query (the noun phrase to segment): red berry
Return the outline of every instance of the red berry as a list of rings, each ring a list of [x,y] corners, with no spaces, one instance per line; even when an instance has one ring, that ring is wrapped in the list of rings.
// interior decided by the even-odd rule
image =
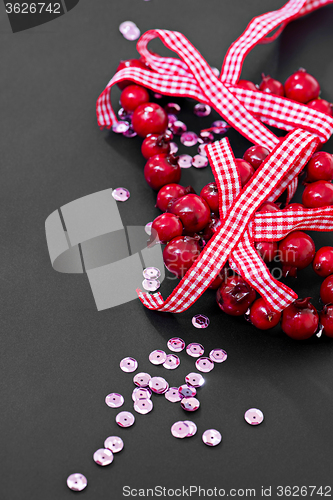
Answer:
[[[186,188],[178,184],[168,184],[162,187],[159,191],[157,196],[156,207],[165,212],[168,208],[169,204],[179,198],[180,198],[186,194]]]
[[[333,155],[326,152],[321,151],[312,155],[307,165],[307,176],[305,182],[314,182],[320,180],[330,181],[333,180]]]
[[[117,69],[117,72],[121,70],[121,69],[130,68],[135,68],[146,69],[147,71],[147,67],[141,60],[137,59],[129,59],[131,60],[126,60],[120,61],[120,63]],[[124,80],[122,81],[117,83],[118,87],[122,90],[128,86],[133,84],[133,81],[129,80]]]
[[[310,208],[317,208],[327,206],[333,204],[333,185],[327,181],[320,180],[307,185],[304,190],[302,198],[302,202],[305,207]]]
[[[251,164],[246,161],[242,159],[235,159],[235,160],[238,170],[240,177],[241,182],[241,186],[244,187],[253,175],[255,171]]]
[[[320,290],[320,295],[321,299],[324,304],[328,304],[333,303],[333,275],[330,275],[325,279],[321,285]]]
[[[176,275],[178,278],[182,278],[198,257],[200,255],[201,249],[197,239],[189,236],[178,236],[169,242],[166,246],[163,252],[163,257],[165,265],[169,271]]]
[[[155,219],[152,224],[152,232],[153,238],[157,237],[160,242],[164,244],[176,237],[182,235],[183,230],[183,226],[179,218],[172,214],[168,213],[164,213]]]
[[[285,90],[285,94],[287,98],[303,103],[307,103],[312,100],[318,98],[320,91],[320,87],[318,81],[311,75],[307,73],[305,69],[301,68],[287,79],[284,86]]]
[[[305,208],[304,205],[303,205],[299,203],[292,203],[288,205],[286,205],[285,210],[289,209],[298,210],[303,210]]]
[[[120,98],[120,103],[123,108],[128,112],[132,112],[140,105],[149,102],[149,93],[145,88],[138,85],[133,84],[126,87],[122,92]]]
[[[228,275],[228,268],[224,267],[223,268],[214,280],[209,286],[208,288],[211,289],[215,290],[219,288],[223,282],[227,279]]]
[[[268,305],[263,298],[259,297],[251,306],[250,311],[249,318],[252,324],[257,328],[262,330],[266,330],[275,327],[279,322],[281,318],[281,313],[271,310]]]
[[[208,223],[210,219],[210,209],[206,201],[196,194],[188,194],[177,200],[170,206],[169,211],[180,218],[184,226],[185,231],[191,233],[195,233],[202,230]]]
[[[249,163],[255,170],[259,168],[259,167],[269,154],[269,150],[261,146],[255,145],[246,150],[243,156],[243,159]]]
[[[274,203],[266,202],[262,204],[257,211],[258,212],[263,212],[261,213],[270,212],[275,212],[279,210],[279,207]]]
[[[209,206],[211,211],[216,214],[218,215],[219,213],[219,196],[217,186],[215,182],[212,182],[208,184],[201,190],[200,195],[207,203]]]
[[[323,99],[317,98],[307,103],[307,107],[308,106],[317,111],[333,116],[332,108],[332,104],[327,101]]]
[[[252,82],[247,80],[239,80],[236,85],[241,88],[247,90],[253,90],[257,91],[258,89],[256,85]]]
[[[284,310],[282,314],[282,320],[281,324],[283,332],[287,334],[290,337],[297,340],[304,340],[310,338],[317,330],[319,323],[319,316],[317,310],[310,302],[310,297],[305,299],[298,299]]]
[[[166,113],[162,107],[155,103],[145,103],[136,108],[133,114],[132,119],[132,125],[135,132],[140,136],[145,137],[149,134],[163,134],[166,129],[168,125],[168,117]]]
[[[333,305],[325,305],[323,309],[320,313],[320,321],[323,327],[323,334],[324,334],[328,337],[329,337],[333,338]]]
[[[226,313],[233,316],[239,316],[244,314],[256,297],[256,292],[240,275],[235,275],[227,278],[217,291],[216,298],[220,309]]]
[[[272,262],[277,254],[278,249],[278,245],[277,242],[268,242],[262,241],[264,242],[257,242],[255,243],[255,247],[258,253],[261,257],[266,263]]]
[[[312,265],[314,270],[318,275],[322,277],[326,277],[333,273],[333,247],[329,246],[324,246],[317,251],[314,258]]]
[[[158,154],[168,154],[170,151],[170,143],[166,142],[163,135],[151,134],[144,139],[141,147],[141,151],[144,158],[148,160],[149,158]]]
[[[268,75],[266,77],[263,73],[262,76],[262,80],[259,86],[259,90],[263,92],[274,94],[280,96],[284,96],[284,88],[282,83],[272,78]]]
[[[155,190],[159,190],[163,186],[167,184],[174,183],[178,183],[180,179],[181,175],[181,170],[177,162],[177,159],[172,155],[155,155],[148,160],[144,168],[144,175],[147,182],[149,186]]]
[[[279,244],[279,252],[281,260],[283,264],[283,277],[288,275],[296,277],[297,269],[302,269],[308,266],[313,260],[315,253],[315,246],[311,237],[302,231],[293,231],[284,238]]]

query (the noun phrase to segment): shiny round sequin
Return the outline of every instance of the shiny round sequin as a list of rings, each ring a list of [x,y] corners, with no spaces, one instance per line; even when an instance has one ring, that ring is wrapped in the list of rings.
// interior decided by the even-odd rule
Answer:
[[[125,357],[127,358],[123,358],[120,362],[120,367],[122,371],[129,373],[133,372],[137,369],[138,365],[138,363],[135,359],[130,357]]]
[[[251,425],[257,425],[261,424],[264,419],[264,416],[260,409],[252,408],[248,410],[245,413],[244,417],[247,423]]]
[[[189,355],[192,357],[198,358],[203,355],[204,351],[204,347],[201,344],[197,343],[191,343],[186,347],[186,351],[188,355]]]
[[[112,463],[113,459],[113,454],[111,450],[106,448],[101,448],[96,451],[93,456],[94,461],[99,465],[104,466],[106,466]]]
[[[201,387],[204,383],[204,379],[202,375],[198,373],[194,372],[192,372],[187,375],[186,374],[185,380],[187,384],[197,388]]]
[[[220,432],[214,429],[210,429],[205,431],[202,435],[202,439],[205,444],[209,446],[216,446],[221,442],[222,438]]]
[[[199,144],[200,143],[208,144],[214,141],[214,135],[208,130],[202,130],[199,135],[198,140]]]
[[[181,111],[181,107],[176,103],[168,103],[164,108],[167,114],[172,114],[176,115]]]
[[[163,378],[161,377],[152,377],[150,381],[149,382],[149,386],[152,391],[157,394],[163,394],[168,390],[169,386],[168,382]]]
[[[187,131],[187,127],[186,124],[181,121],[177,119],[177,120],[172,123],[171,127],[170,127],[172,132],[176,135],[180,135]],[[170,119],[170,114],[169,117]]]
[[[163,98],[163,95],[159,93],[154,93],[153,95],[155,99],[159,99]]]
[[[183,339],[176,337],[168,340],[167,345],[168,349],[174,352],[181,352],[185,347],[185,343]]]
[[[151,399],[136,399],[134,403],[134,410],[138,413],[142,414],[146,414],[153,410],[153,401],[152,403]]]
[[[200,144],[198,147],[198,151],[199,155],[206,157],[207,157],[207,155],[205,149],[205,144]]]
[[[181,401],[182,397],[179,393],[178,388],[176,387],[172,387],[167,391],[165,393],[165,398],[169,401],[173,403]]]
[[[204,168],[208,166],[208,159],[205,157],[201,155],[195,155],[192,159],[192,166],[199,169],[202,168]]]
[[[179,395],[183,397],[183,398],[187,398],[196,396],[196,389],[192,386],[190,386],[186,384],[183,385],[178,388]]]
[[[192,165],[192,158],[191,156],[186,154],[181,154],[183,155],[179,155],[178,160],[178,164],[180,167],[181,168],[190,168]]]
[[[224,350],[220,348],[216,349],[214,349],[210,352],[209,357],[212,361],[216,363],[220,363],[224,362],[227,358],[227,352]]]
[[[183,398],[181,401],[181,406],[184,410],[189,411],[196,411],[200,407],[200,403],[199,400],[193,397],[189,397],[191,398]]]
[[[147,373],[142,372],[137,374],[133,377],[133,381],[135,385],[141,388],[147,387],[151,378],[151,376]]]
[[[187,131],[181,134],[180,141],[184,146],[189,147],[196,145],[198,141],[198,137],[197,134],[191,131]]]
[[[83,474],[77,473],[75,473],[68,476],[67,480],[67,484],[68,488],[74,491],[81,491],[86,488],[87,484],[87,479]]]
[[[211,67],[212,71],[216,77],[219,77],[220,75],[220,70],[219,72],[218,68],[214,67]]]
[[[154,280],[160,277],[161,275],[161,273],[159,269],[155,267],[148,267],[143,270],[143,274],[144,278],[148,279],[148,280],[152,279]]]
[[[145,225],[145,229],[146,235],[147,233],[150,237],[151,233],[151,227],[153,222],[150,222]]]
[[[168,354],[165,361],[163,364],[163,367],[170,370],[176,369],[180,364],[180,360],[178,356],[173,354]]]
[[[133,390],[132,395],[132,400],[134,401],[137,399],[150,399],[151,397],[151,391],[149,387],[144,388],[138,387],[137,387]]]
[[[119,122],[112,125],[112,131],[119,134],[122,134],[127,131],[130,127],[130,123],[127,121],[119,121]]]
[[[119,27],[119,31],[121,32],[125,39],[133,41],[134,40],[138,39],[140,36],[140,31],[136,24],[130,21],[126,21],[122,23],[121,23]]]
[[[168,126],[171,130],[173,125],[178,119],[177,116],[173,114],[169,114],[168,117]]]
[[[206,316],[202,314],[198,314],[194,316],[193,315],[192,322],[193,326],[194,326],[197,328],[206,328],[209,326],[210,322],[209,318]]]
[[[193,111],[196,116],[203,117],[208,116],[211,112],[211,107],[207,104],[199,103],[195,105]]]
[[[107,395],[105,399],[105,403],[110,407],[112,408],[116,408],[121,407],[124,403],[124,398],[121,394],[115,393],[111,393]]]
[[[133,113],[130,113],[124,110],[125,109],[121,107],[118,112],[118,117],[122,120],[128,120],[132,118]]]
[[[137,136],[137,134],[132,127],[131,125],[124,133],[123,131],[123,136],[127,137],[128,138],[132,138],[136,136]]]
[[[130,197],[130,193],[126,188],[120,187],[119,188],[115,188],[112,192],[112,194],[113,198],[117,201],[121,201],[122,202],[127,201]]]
[[[160,287],[160,282],[159,280],[151,279],[146,279],[142,281],[142,285],[144,289],[148,291],[153,292],[159,289]]]
[[[162,350],[153,350],[149,355],[149,360],[152,364],[157,365],[163,364],[165,362],[167,354]]]
[[[176,154],[178,151],[178,145],[174,142],[170,142],[170,154]]]
[[[197,427],[195,423],[191,421],[185,420],[184,423],[189,426],[189,431],[186,437],[191,437],[195,435],[197,431]]]
[[[174,423],[171,428],[171,432],[174,437],[183,439],[183,438],[187,437],[187,436],[189,432],[189,427],[185,422],[181,421],[178,421]]]
[[[217,120],[212,123],[212,131],[216,134],[224,134],[230,127],[226,122],[221,120]]]
[[[200,371],[205,373],[209,372],[214,368],[214,364],[212,360],[206,357],[202,357],[198,359],[197,359],[195,363],[196,368]]]
[[[125,411],[118,413],[116,417],[116,423],[121,427],[125,427],[123,428],[129,427],[133,425],[135,421],[135,417],[134,416],[131,412]]]
[[[124,445],[123,441],[120,437],[116,436],[110,436],[105,440],[104,445],[104,447],[112,451],[112,453],[117,453],[121,451],[123,449]]]

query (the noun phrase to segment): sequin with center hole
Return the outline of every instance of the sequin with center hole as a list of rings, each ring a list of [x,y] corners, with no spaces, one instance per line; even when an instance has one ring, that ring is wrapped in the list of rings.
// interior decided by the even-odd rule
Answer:
[[[197,430],[197,427],[195,423],[191,421],[185,420],[184,423],[189,426],[189,431],[186,437],[192,437],[196,434]]]
[[[230,127],[226,122],[221,120],[218,120],[213,122],[211,127],[213,132],[216,134],[224,134]]]
[[[198,142],[201,143],[208,144],[214,141],[214,135],[208,130],[201,130],[199,134]]]
[[[150,222],[145,225],[145,229],[146,235],[147,233],[150,237],[151,233],[151,227],[153,222]]]
[[[153,407],[153,402],[150,400],[152,399],[136,399],[134,402],[134,410],[138,413],[142,414],[146,414],[152,411]]]
[[[187,436],[189,432],[189,427],[185,422],[181,421],[178,421],[174,423],[171,428],[171,432],[174,437],[182,439],[186,437],[188,437]]]
[[[169,401],[173,403],[178,402],[180,402],[182,398],[181,394],[179,394],[178,389],[177,387],[171,387],[165,393],[165,398]]]
[[[100,448],[94,453],[93,458],[96,463],[101,466],[106,466],[112,463],[113,459],[113,454],[111,450],[106,448]]]
[[[194,326],[197,328],[206,328],[209,326],[210,322],[209,318],[206,316],[202,314],[198,314],[194,316],[193,315],[192,322],[193,326]]]
[[[137,387],[133,390],[132,395],[132,400],[134,401],[137,399],[150,399],[152,394],[150,388],[148,387],[143,388],[139,387]]]
[[[204,347],[201,344],[197,343],[192,343],[187,345],[186,350],[187,354],[191,356],[191,357],[198,358],[203,355],[204,351]]]
[[[176,154],[178,151],[178,145],[174,142],[170,142],[170,154]]]
[[[181,407],[186,411],[195,411],[199,409],[200,405],[200,404],[199,400],[193,397],[189,397],[191,398],[183,398],[181,401]]]
[[[193,111],[195,115],[199,117],[203,117],[208,116],[211,112],[211,107],[207,104],[199,103],[195,105]]]
[[[130,193],[126,188],[120,187],[119,188],[115,188],[112,192],[112,194],[113,198],[117,201],[125,202],[126,201],[130,198]]]
[[[196,133],[191,131],[186,131],[181,134],[180,141],[183,145],[187,147],[191,147],[197,144],[198,140],[198,137]]]
[[[184,398],[188,398],[196,396],[196,389],[192,386],[186,385],[188,384],[184,384],[178,388],[178,391],[180,395]]]
[[[163,367],[170,370],[175,369],[180,365],[180,360],[178,356],[173,354],[168,354],[165,361],[163,364]]]
[[[214,67],[211,67],[212,71],[216,77],[219,77],[220,75],[220,70],[219,72],[218,68]]]
[[[127,137],[128,138],[132,138],[136,136],[137,136],[137,134],[132,127],[131,125],[124,133],[123,131],[123,136]]]
[[[122,134],[127,131],[130,127],[130,123],[127,121],[120,121],[112,125],[112,131],[115,133]]]
[[[200,357],[202,358],[198,358],[195,363],[196,368],[200,371],[206,373],[210,372],[214,367],[214,363],[210,358],[206,357]]]
[[[198,373],[192,372],[185,376],[185,382],[189,385],[193,386],[193,387],[197,388],[201,387],[204,383],[204,379],[202,375]]]
[[[137,374],[133,377],[133,381],[135,385],[141,388],[147,387],[151,378],[151,377],[148,373],[142,372]]]
[[[120,362],[120,367],[122,371],[129,373],[134,372],[138,367],[138,363],[134,358],[130,357],[125,357],[127,358],[123,358]]]
[[[201,155],[195,155],[192,159],[192,166],[199,169],[202,168],[204,168],[208,166],[208,158],[205,157]]]
[[[227,352],[224,350],[220,348],[216,348],[218,349],[214,349],[209,353],[209,357],[213,362],[220,363],[224,362],[227,358]]]
[[[131,412],[125,411],[118,413],[115,420],[116,420],[116,422],[119,426],[124,428],[129,427],[133,425],[135,421],[135,417],[134,416]]]
[[[247,423],[251,425],[257,425],[261,424],[264,419],[264,416],[260,409],[254,408],[252,408],[248,410],[245,413],[244,417]]]
[[[127,121],[131,119],[133,114],[134,113],[130,113],[124,110],[125,109],[121,107],[118,112],[118,116],[121,120],[125,120]]]
[[[181,154],[183,155],[179,155],[178,160],[178,164],[180,167],[181,168],[190,168],[192,165],[192,158],[191,156],[186,154]]]
[[[200,144],[198,147],[198,151],[199,155],[206,157],[207,157],[207,154],[205,150],[205,144]]]
[[[169,114],[168,117],[168,128],[171,129],[172,129],[173,124],[178,120],[177,116],[173,114]]]
[[[174,352],[181,352],[185,347],[185,343],[183,339],[176,337],[168,340],[167,345],[168,349]]]
[[[187,127],[186,124],[181,121],[177,119],[172,123],[170,128],[174,135],[178,135],[179,136],[183,134],[183,133],[187,131]],[[172,115],[169,115],[169,119],[170,117]]]
[[[153,350],[149,355],[149,360],[152,364],[156,365],[160,365],[164,363],[166,359],[166,353],[162,350]]]
[[[169,386],[168,382],[163,378],[161,377],[152,377],[150,381],[149,382],[149,386],[152,391],[157,394],[163,394],[168,390]]]
[[[67,484],[68,488],[74,491],[81,491],[86,488],[87,484],[87,479],[83,474],[79,473],[76,473],[69,475],[67,479]]]
[[[164,110],[165,110],[167,114],[172,114],[176,115],[181,111],[181,107],[176,103],[169,103],[164,106]]]
[[[108,404],[106,405],[112,408],[116,408],[121,407],[124,403],[124,398],[121,394],[115,393],[111,393],[107,395],[105,399],[105,403]]]
[[[160,287],[160,282],[159,280],[151,279],[146,279],[142,281],[142,285],[144,289],[148,291],[153,292],[159,289]]]
[[[109,436],[104,442],[104,447],[112,451],[112,453],[116,453],[120,452],[123,448],[124,447],[124,443],[122,439],[120,437],[116,436]]]
[[[160,277],[161,275],[161,273],[159,269],[155,267],[148,267],[143,270],[143,274],[144,278],[149,279],[156,279]]]
[[[138,39],[140,36],[140,31],[136,24],[130,21],[126,21],[122,23],[121,23],[119,27],[119,31],[121,32],[125,39],[132,41]]]
[[[216,446],[221,443],[222,437],[220,433],[220,432],[214,429],[207,429],[202,435],[202,439],[205,444],[209,446]]]

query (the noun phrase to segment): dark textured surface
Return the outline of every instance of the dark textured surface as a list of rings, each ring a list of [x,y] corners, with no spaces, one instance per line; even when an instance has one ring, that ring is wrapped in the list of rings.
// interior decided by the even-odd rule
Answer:
[[[65,484],[68,474],[80,471],[88,477],[88,488],[79,495],[86,499],[121,498],[124,484],[136,488],[163,486],[170,488],[193,485],[223,488],[256,488],[259,498],[261,485],[332,485],[333,342],[323,338],[297,343],[284,336],[277,328],[267,334],[257,331],[240,318],[229,318],[218,311],[213,292],[207,292],[190,310],[181,315],[170,316],[146,311],[139,301],[98,313],[86,277],[56,273],[50,265],[44,233],[44,219],[58,207],[79,197],[110,187],[125,186],[131,191],[130,201],[119,206],[124,225],[143,225],[159,213],[154,207],[155,195],[143,179],[139,138],[130,140],[97,128],[95,116],[95,100],[115,71],[119,60],[136,56],[135,42],[124,40],[117,27],[125,19],[136,21],[142,32],[155,27],[182,31],[213,66],[220,66],[228,46],[240,34],[253,16],[283,5],[283,0],[230,0],[134,1],[81,0],[74,9],[54,22],[20,33],[12,34],[2,4],[0,25],[1,81],[1,275],[1,355],[0,397],[1,461],[0,496],[2,500],[56,500],[74,497]],[[153,412],[146,416],[136,415],[136,424],[130,429],[119,429],[114,420],[116,412],[104,404],[105,395],[113,391],[123,393],[126,401],[123,409],[131,409],[132,376],[119,370],[119,360],[127,355],[137,357],[140,370],[165,376],[171,385],[181,384],[185,375],[193,369],[193,360],[182,352],[180,368],[171,372],[149,364],[148,355],[152,349],[164,348],[169,337],[180,336],[187,342],[200,340],[207,350],[220,346],[228,351],[228,360],[205,376],[206,384],[198,393],[202,408],[192,417],[198,426],[198,435],[188,440],[174,440],[169,431],[175,420],[192,418],[177,405],[155,396]],[[259,82],[262,71],[283,80],[301,65],[320,80],[324,98],[332,100],[333,63],[331,59],[333,7],[328,7],[289,25],[278,41],[255,49],[247,59],[241,76]],[[126,445],[110,467],[102,468],[93,463],[92,453],[112,434],[121,435]],[[292,285],[301,296],[313,296],[317,305],[321,280],[309,268]],[[209,169],[183,171],[182,184],[191,184],[198,190],[213,178]],[[203,445],[200,435],[207,428],[218,428],[223,435],[223,444],[211,449]],[[254,406],[265,412],[265,422],[256,429],[243,421],[244,410]],[[208,315],[212,323],[206,331],[193,329],[190,319],[198,311]],[[237,158],[243,154],[249,143],[232,131],[229,136]],[[192,104],[187,101],[182,116],[192,130],[198,131],[200,120],[192,115]],[[317,246],[333,243],[331,234],[315,235]],[[175,286],[175,281],[164,282],[162,291],[165,296]],[[166,53],[159,43],[152,43],[152,49]],[[114,89],[113,97],[116,104],[120,92]],[[332,140],[325,149],[332,152]]]

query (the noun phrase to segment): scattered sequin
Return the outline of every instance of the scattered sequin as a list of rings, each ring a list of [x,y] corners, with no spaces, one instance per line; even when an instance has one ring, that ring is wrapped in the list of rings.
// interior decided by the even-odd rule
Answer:
[[[205,144],[200,144],[198,147],[198,151],[199,155],[206,157],[207,157],[207,156],[205,148]]]
[[[163,95],[159,93],[154,93],[154,97],[155,99],[159,99],[163,98]]]
[[[177,119],[177,120],[172,123],[171,127],[170,127],[172,132],[176,135],[180,135],[187,131],[187,127],[186,124],[181,121]],[[171,115],[169,115],[169,119]]]
[[[143,270],[143,277],[149,280],[154,280],[160,277],[161,273],[159,269],[155,267],[148,267]]]
[[[210,359],[206,357],[202,357],[202,358],[197,359],[195,363],[196,367],[199,371],[204,372],[206,373],[211,371],[214,367],[214,363]]]
[[[168,340],[167,345],[168,349],[174,352],[181,352],[185,347],[185,343],[183,339],[176,337]]]
[[[115,393],[111,393],[105,397],[105,402],[108,406],[112,408],[116,408],[121,407],[124,403],[124,398],[121,394]]]
[[[150,222],[145,225],[145,229],[146,235],[147,233],[150,237],[151,233],[151,227],[153,222]]]
[[[152,377],[150,381],[149,382],[149,386],[152,391],[157,394],[163,394],[169,389],[169,385],[167,381],[164,378],[160,377]]]
[[[133,113],[128,113],[130,112],[125,111],[125,109],[121,107],[118,112],[118,117],[122,120],[131,120]]]
[[[127,131],[130,127],[130,123],[127,121],[120,121],[112,125],[112,131],[119,134],[122,134]]]
[[[173,403],[181,401],[182,397],[179,393],[177,387],[172,387],[167,391],[165,393],[165,398],[169,401]]]
[[[200,403],[199,400],[193,397],[189,397],[191,398],[183,398],[181,401],[181,407],[186,411],[196,411],[200,407]]]
[[[123,133],[123,137],[124,136],[128,138],[132,138],[136,136],[137,136],[137,134],[131,126]]]
[[[172,435],[177,438],[182,438],[180,439],[187,437],[187,436],[189,432],[189,427],[185,422],[181,421],[177,421],[172,425],[171,430]]]
[[[122,439],[120,437],[116,436],[110,436],[105,440],[104,445],[104,447],[112,451],[112,453],[116,453],[120,452],[123,448],[124,447],[124,443]]]
[[[166,354],[163,350],[153,350],[149,355],[149,360],[152,364],[156,365],[160,365],[164,363],[166,359],[167,355]]]
[[[166,130],[163,135],[164,142],[165,142],[169,143],[168,142],[172,141],[173,137],[173,133],[169,130]]]
[[[138,413],[142,414],[146,414],[152,411],[153,407],[153,402],[150,400],[152,399],[136,399],[134,403],[134,410]]]
[[[211,127],[213,132],[216,134],[223,134],[227,132],[227,131],[230,127],[226,122],[221,120],[218,120],[213,122]]]
[[[176,154],[178,151],[178,145],[174,142],[170,142],[170,154]]]
[[[126,188],[120,187],[119,188],[115,188],[112,192],[112,194],[113,198],[117,201],[121,201],[122,202],[127,201],[130,197],[130,193]]]
[[[217,78],[220,76],[220,70],[219,72],[218,68],[214,67],[211,67],[212,71]]]
[[[199,103],[194,106],[194,111],[193,109],[194,114],[198,116],[199,117],[203,117],[208,116],[211,112],[211,108],[209,105],[201,103]]]
[[[192,319],[192,324],[197,328],[206,328],[209,326],[210,322],[209,318],[206,316],[202,314],[196,314]]]
[[[141,388],[147,387],[151,378],[151,376],[147,373],[142,372],[137,374],[133,377],[133,381],[135,385]]]
[[[186,384],[183,385],[178,388],[179,395],[183,397],[183,398],[187,398],[196,396],[196,389],[192,386],[190,386]]]
[[[185,380],[187,384],[197,388],[201,387],[204,383],[204,379],[202,375],[198,373],[194,372],[192,372],[187,375],[186,374]]]
[[[133,390],[132,395],[132,400],[134,401],[137,399],[150,399],[152,394],[150,388],[148,387],[145,388],[137,387]]]
[[[178,356],[173,354],[168,354],[165,361],[163,364],[163,367],[170,370],[176,369],[180,364],[180,360]]]
[[[208,130],[201,130],[201,132],[199,134],[198,142],[201,143],[208,144],[214,141],[214,135]]]
[[[113,454],[111,450],[106,448],[101,448],[96,451],[93,456],[94,461],[99,465],[104,466],[106,466],[112,463],[113,459]]]
[[[181,134],[180,141],[184,146],[189,147],[196,145],[198,141],[198,137],[197,134],[191,131],[187,131]]]
[[[214,429],[209,429],[204,432],[202,436],[202,439],[205,444],[209,446],[216,446],[221,442],[222,438],[220,432]]]
[[[68,476],[67,480],[67,484],[68,488],[74,491],[81,491],[86,488],[87,484],[87,479],[83,474],[77,473],[75,473]]]
[[[191,156],[186,154],[181,154],[183,155],[179,155],[178,160],[178,165],[182,168],[190,168],[192,165],[192,158]]]
[[[140,31],[136,24],[130,21],[126,21],[122,23],[121,23],[119,27],[119,31],[121,32],[125,39],[133,41],[134,40],[138,39],[140,36]]]
[[[172,129],[173,124],[178,120],[177,116],[173,114],[169,114],[168,117],[168,128],[171,129]],[[173,130],[172,131],[173,133]]]
[[[120,365],[121,370],[128,373],[134,372],[137,368],[138,367],[138,363],[135,359],[130,357],[126,357],[121,360]]]
[[[227,358],[227,353],[225,350],[218,348],[219,349],[214,349],[210,352],[209,357],[213,362],[220,363],[224,362]]]
[[[196,434],[197,430],[197,427],[195,423],[191,421],[185,420],[184,423],[189,426],[189,431],[186,437],[192,437]]]
[[[251,425],[257,425],[261,424],[264,419],[264,416],[260,409],[252,408],[248,410],[245,413],[244,417],[247,423]]]
[[[160,287],[160,282],[159,280],[151,279],[146,279],[142,281],[142,285],[144,289],[148,291],[153,292],[159,289]]]
[[[131,412],[125,411],[118,413],[116,417],[116,423],[121,427],[125,427],[123,428],[129,427],[133,425],[135,421],[135,417],[134,416]]]
[[[186,347],[186,351],[188,355],[189,355],[192,357],[198,358],[203,355],[204,351],[204,347],[201,344],[197,343],[191,343]]]
[[[164,108],[167,114],[171,114],[176,115],[181,111],[181,107],[176,103],[168,103]]]

